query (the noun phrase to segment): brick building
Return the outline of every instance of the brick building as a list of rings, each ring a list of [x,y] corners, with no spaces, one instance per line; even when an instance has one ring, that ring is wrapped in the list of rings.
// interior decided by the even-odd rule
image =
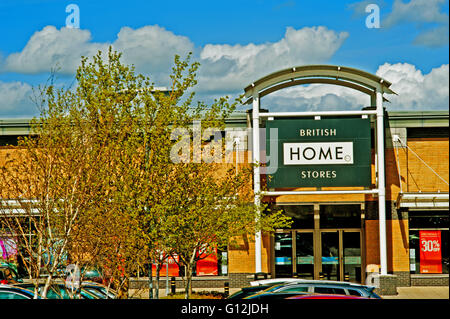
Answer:
[[[395,293],[395,287],[417,285],[448,285],[448,235],[449,229],[448,198],[449,152],[448,111],[428,111],[424,112],[385,112],[386,214],[388,284],[384,284],[384,293]],[[261,271],[272,277],[294,277],[315,279],[346,280],[364,283],[371,272],[378,272],[380,261],[378,199],[376,194],[315,194],[311,195],[291,195],[267,196],[262,199],[293,217],[294,223],[290,229],[280,229],[272,234],[263,234],[261,244]],[[238,245],[221,254],[215,275],[197,276],[194,280],[194,287],[222,287],[227,280],[232,288],[247,285],[255,276],[255,243],[253,238],[240,238]],[[0,166],[11,151],[7,145],[16,143],[18,137],[29,133],[29,119],[0,119]],[[251,151],[249,140],[251,124],[248,113],[234,113],[227,121],[230,132],[240,137],[239,154],[245,163]],[[371,184],[375,183],[374,122],[371,118],[370,148]],[[423,250],[436,251],[439,244],[439,253],[427,254]]]

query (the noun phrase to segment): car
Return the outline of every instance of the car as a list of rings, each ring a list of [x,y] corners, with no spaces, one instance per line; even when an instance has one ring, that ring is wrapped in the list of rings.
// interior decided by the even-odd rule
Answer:
[[[292,278],[271,278],[273,279],[268,279],[258,280],[250,282],[250,285],[253,286],[268,285],[272,285],[284,283],[295,282],[301,281],[304,279]]]
[[[278,293],[282,292],[286,293],[291,292],[306,293],[334,294],[360,296],[370,298],[381,299],[381,297],[374,292],[375,287],[348,282],[331,281],[323,280],[307,280],[302,279],[276,285],[275,285],[259,292],[260,293]]]
[[[370,298],[364,297],[355,296],[347,295],[327,294],[306,294],[304,295],[298,295],[286,298],[290,300],[295,299],[368,299]]]
[[[0,284],[0,299],[31,299],[35,298],[33,292],[27,289],[16,287],[10,285]],[[39,295],[38,298],[39,300]]]
[[[96,267],[82,267],[81,272],[81,273],[83,280],[87,280],[99,283],[102,283],[103,279],[104,279],[103,272],[100,268]]]
[[[0,265],[0,283],[3,284],[10,284],[22,282],[22,280],[19,276],[14,268],[13,268],[7,263],[2,262]]]
[[[113,299],[117,298],[117,294],[113,289],[109,289],[103,285],[96,282],[84,281],[81,284],[82,289],[83,289],[97,296],[101,299]]]
[[[242,289],[233,294],[226,298],[229,299],[242,299],[248,296],[253,295],[260,291],[264,290],[271,287],[276,284],[265,284],[267,285],[262,285],[245,287],[241,288]]]
[[[70,292],[66,285],[62,283],[55,283],[50,285],[46,295],[46,299],[107,299],[105,298],[100,298],[99,296],[92,293],[82,288],[76,291],[76,293],[71,296]],[[19,283],[20,284],[11,285],[18,288],[23,288],[28,290],[34,293],[35,287],[34,283]],[[41,294],[43,287],[44,289],[44,284],[39,284],[38,289],[39,295]]]
[[[243,298],[245,300],[252,300],[265,301],[282,300],[301,295],[307,295],[310,293],[306,293],[290,292],[285,292],[287,293],[282,292],[278,293],[273,293],[269,292],[267,293],[259,293]]]

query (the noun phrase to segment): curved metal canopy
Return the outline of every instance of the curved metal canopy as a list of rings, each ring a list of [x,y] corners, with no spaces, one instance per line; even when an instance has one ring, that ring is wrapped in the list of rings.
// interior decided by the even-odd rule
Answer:
[[[378,91],[389,94],[397,94],[390,89],[391,83],[373,74],[357,69],[346,67],[330,65],[305,65],[281,70],[261,78],[249,85],[244,89],[247,100],[245,104],[251,103],[253,95],[257,92],[259,98],[281,89],[293,86],[304,84],[321,83],[338,85],[351,88],[372,96]]]

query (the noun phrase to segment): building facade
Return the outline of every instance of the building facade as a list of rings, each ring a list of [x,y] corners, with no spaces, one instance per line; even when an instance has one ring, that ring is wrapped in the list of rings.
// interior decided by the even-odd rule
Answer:
[[[395,293],[396,287],[411,286],[448,285],[449,263],[448,242],[449,224],[448,201],[449,152],[448,112],[385,112],[386,223],[387,255],[388,274],[380,292]],[[280,209],[294,220],[290,229],[279,229],[271,234],[263,234],[261,238],[261,272],[270,277],[293,277],[313,279],[346,280],[366,284],[372,275],[378,273],[380,268],[380,255],[378,198],[376,194],[317,194],[265,196],[261,199],[270,205],[272,209]],[[228,251],[220,252],[220,258],[207,260],[205,265],[200,264],[193,283],[194,287],[222,288],[225,282],[229,282],[232,288],[248,285],[255,277],[255,238],[244,237],[238,239],[238,245],[228,247]],[[239,162],[250,162],[252,150],[251,143],[251,112],[234,114],[228,119],[229,139],[239,135],[239,143],[234,150],[236,159],[240,156]],[[9,145],[14,145],[19,137],[29,133],[29,120],[0,120],[0,166],[11,153]],[[370,184],[366,189],[376,184],[376,170],[374,120],[369,117],[369,155]],[[311,174],[310,178],[330,178],[332,173]],[[180,272],[171,265],[171,275],[177,276]],[[315,118],[295,119],[300,124]],[[342,188],[326,186],[319,190]],[[2,245],[2,256],[6,254],[6,248]],[[262,122],[261,126],[265,131],[267,122]],[[268,185],[263,174],[262,184]],[[305,190],[318,190],[311,186]]]

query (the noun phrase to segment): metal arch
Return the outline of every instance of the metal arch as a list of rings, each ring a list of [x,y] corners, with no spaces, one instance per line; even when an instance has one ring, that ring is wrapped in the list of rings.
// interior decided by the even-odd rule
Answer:
[[[306,84],[331,84],[351,88],[371,96],[375,96],[376,92],[364,86],[351,82],[340,80],[328,78],[310,78],[306,79],[300,79],[283,82],[273,86],[271,86],[259,92],[259,99],[269,94],[274,92],[288,87]],[[244,105],[252,103],[252,98],[248,98],[244,103]],[[388,102],[390,101],[383,96],[383,102]]]
[[[263,77],[244,88],[246,98],[251,98],[256,92],[260,98],[260,92],[266,92],[266,95],[280,89],[294,85],[314,83],[326,83],[350,87],[372,96],[377,91],[389,94],[397,94],[390,89],[391,83],[373,74],[353,68],[330,65],[305,65],[281,70]],[[274,88],[269,91],[266,90],[272,87]],[[327,80],[329,82],[319,82]],[[293,82],[288,86],[288,82]]]

